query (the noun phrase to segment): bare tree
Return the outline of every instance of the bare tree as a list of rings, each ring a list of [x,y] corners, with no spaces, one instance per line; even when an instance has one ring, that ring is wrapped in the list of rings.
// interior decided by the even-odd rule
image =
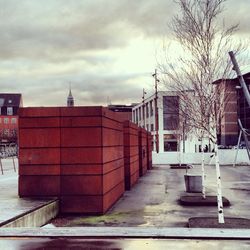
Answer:
[[[159,67],[165,78],[166,83],[169,89],[178,93],[182,105],[180,107],[180,115],[184,116],[188,125],[200,133],[203,149],[203,141],[204,137],[208,137],[214,144],[217,180],[218,219],[220,223],[224,223],[223,205],[222,201],[221,180],[218,153],[218,145],[217,136],[218,126],[224,112],[227,92],[226,88],[220,89],[212,83],[216,80],[229,78],[231,73],[231,67],[228,59],[227,52],[231,50],[240,51],[243,45],[234,42],[233,35],[239,26],[237,25],[226,27],[223,20],[220,19],[220,15],[223,11],[223,5],[226,0],[175,0],[180,9],[180,14],[175,16],[172,21],[171,26],[176,40],[174,44],[176,50],[181,51],[180,56],[174,59],[169,57],[172,47],[168,47],[165,51],[164,61],[159,63]],[[202,173],[203,181],[205,175],[203,157],[202,164]],[[203,185],[203,196],[205,199],[205,188]],[[194,94],[186,94],[189,89]],[[221,20],[221,25],[218,24]]]

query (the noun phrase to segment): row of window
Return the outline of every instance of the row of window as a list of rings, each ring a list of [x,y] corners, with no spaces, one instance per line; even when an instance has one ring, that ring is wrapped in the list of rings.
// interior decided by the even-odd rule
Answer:
[[[7,115],[13,115],[13,107],[7,107]],[[2,112],[1,107],[0,106],[0,116]]]
[[[4,118],[0,118],[0,124],[3,124],[1,123],[6,124],[10,124],[8,123],[12,124],[16,124],[17,122],[17,118],[10,118],[6,117]]]
[[[151,101],[145,104],[137,109],[133,111],[133,120],[137,123],[138,121],[145,120],[145,114],[147,119],[149,116],[153,116],[154,114],[153,104],[153,100],[151,100]]]

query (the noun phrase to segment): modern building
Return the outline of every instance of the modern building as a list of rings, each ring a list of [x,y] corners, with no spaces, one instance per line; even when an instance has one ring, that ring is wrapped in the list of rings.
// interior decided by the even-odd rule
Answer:
[[[180,118],[179,110],[180,106],[180,102],[179,98],[175,92],[169,91],[159,91],[157,94],[157,99],[155,94],[147,98],[133,108],[133,115],[132,120],[141,127],[146,128],[146,130],[150,131],[153,136],[153,150],[160,153],[172,151],[178,151],[193,152],[197,151],[199,147],[199,143],[197,138],[186,134],[185,129]]]
[[[219,79],[213,83],[217,85],[217,89],[222,88],[225,90],[225,94],[223,96],[224,99],[223,102],[225,106],[221,121],[219,135],[218,134],[219,140],[219,144],[224,146],[228,146],[237,145],[239,134],[239,128],[238,119],[240,119],[242,124],[244,128],[250,130],[250,108],[245,97],[242,89],[239,82],[238,77],[233,79]],[[243,75],[245,81],[248,89],[250,92],[250,72]]]
[[[18,112],[19,108],[23,106],[22,99],[22,95],[20,94],[4,93],[0,93],[0,142],[3,143],[17,142],[18,126]]]

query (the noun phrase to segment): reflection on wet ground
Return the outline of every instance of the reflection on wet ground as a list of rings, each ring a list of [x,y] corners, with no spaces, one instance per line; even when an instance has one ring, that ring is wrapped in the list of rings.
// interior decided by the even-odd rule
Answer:
[[[0,249],[9,250],[27,250],[60,249],[73,249],[104,250],[114,250],[125,249],[130,250],[134,249],[139,250],[141,249],[146,250],[151,249],[156,250],[169,249],[173,249],[177,250],[182,249],[190,249],[194,250],[203,249],[205,250],[210,249],[216,250],[231,249],[237,249],[244,250],[250,248],[250,241],[239,241],[217,240],[178,240],[170,239],[166,240],[160,239],[159,240],[153,239],[71,239],[46,239],[34,238],[28,239],[17,238],[13,239],[0,239]]]

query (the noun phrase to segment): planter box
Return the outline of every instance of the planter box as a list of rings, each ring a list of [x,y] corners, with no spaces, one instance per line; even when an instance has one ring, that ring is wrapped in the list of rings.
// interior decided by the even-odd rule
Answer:
[[[186,192],[201,193],[202,191],[202,177],[201,175],[197,175],[188,174],[184,175],[185,184],[186,188]]]

